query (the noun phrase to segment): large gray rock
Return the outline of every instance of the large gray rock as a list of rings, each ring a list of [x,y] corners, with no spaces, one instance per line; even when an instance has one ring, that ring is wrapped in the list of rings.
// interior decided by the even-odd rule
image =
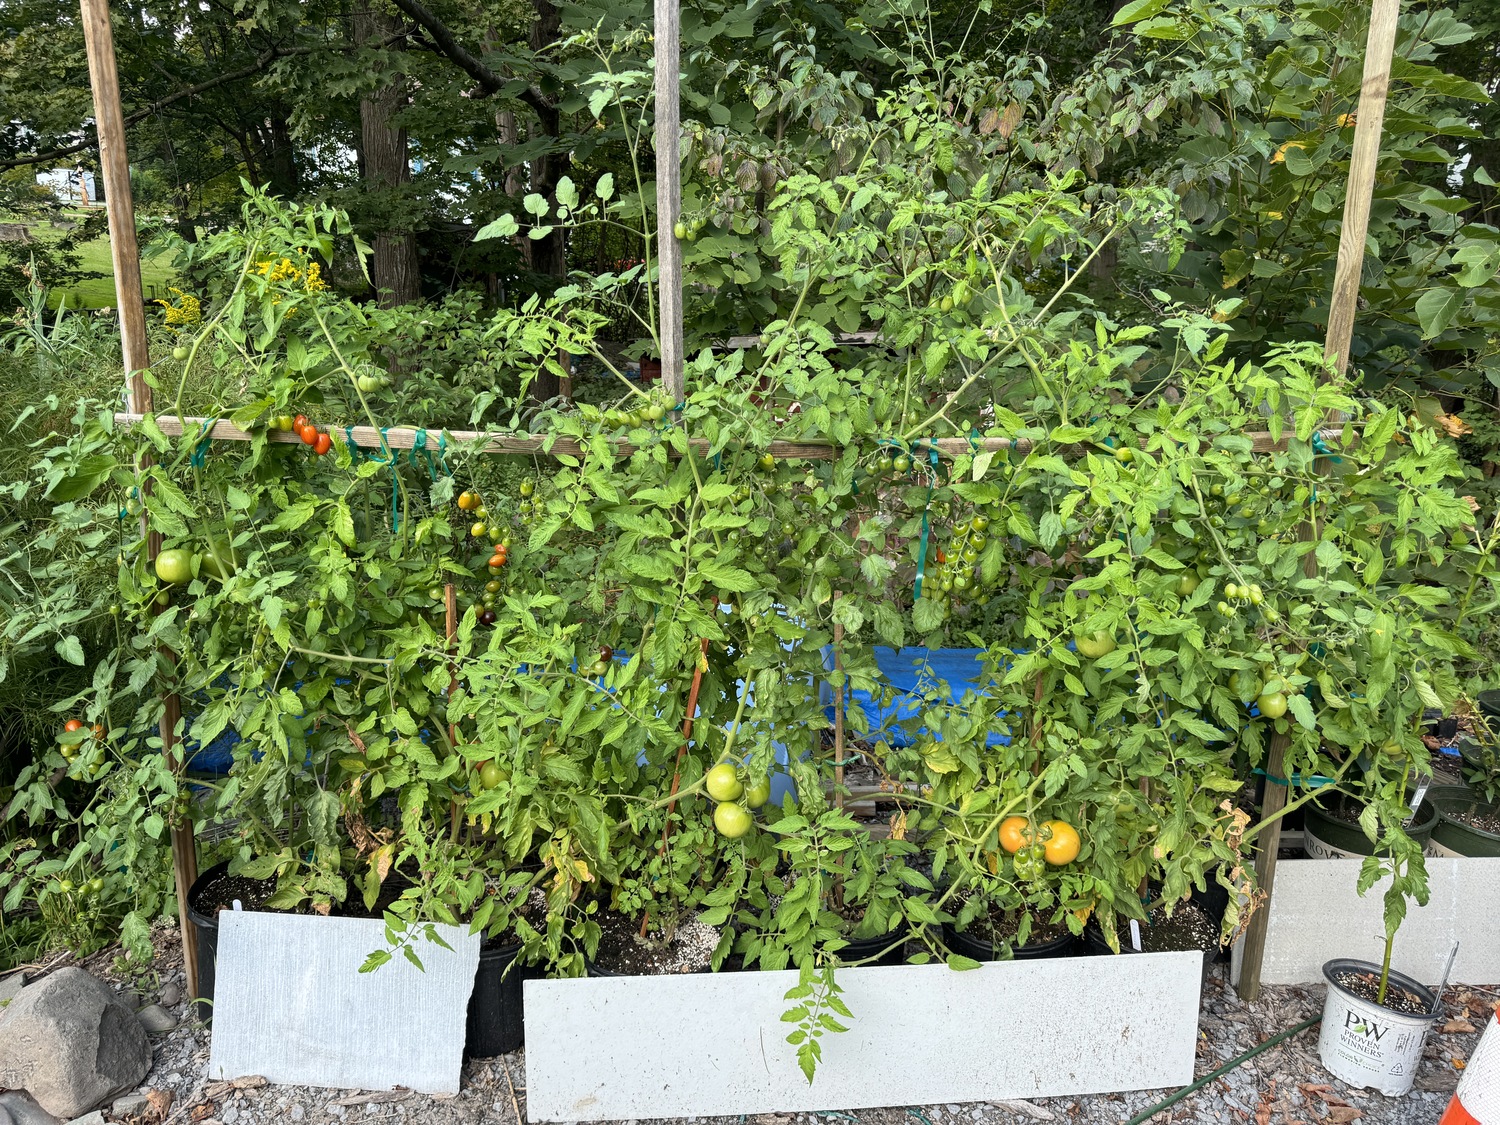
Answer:
[[[149,1070],[152,1054],[146,1033],[132,1012],[106,986],[82,970],[70,966],[27,986],[0,1014],[0,1087],[25,1090],[49,1113],[66,1120],[76,1118],[112,1096],[138,1086]]]

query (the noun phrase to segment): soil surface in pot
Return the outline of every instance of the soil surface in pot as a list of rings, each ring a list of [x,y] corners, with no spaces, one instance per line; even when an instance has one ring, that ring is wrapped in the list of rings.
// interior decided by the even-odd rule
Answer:
[[[1479,804],[1467,809],[1447,810],[1444,814],[1451,820],[1458,821],[1476,830],[1500,836],[1500,808]]]
[[[1369,1003],[1377,1003],[1380,975],[1376,972],[1357,972],[1350,969],[1334,973],[1334,978],[1341,987]],[[1416,1015],[1427,1015],[1430,1009],[1422,998],[1391,980],[1388,984],[1385,1001],[1381,1006],[1400,1013]]]
[[[1147,924],[1140,927],[1142,951],[1147,952],[1201,951],[1212,952],[1218,948],[1219,929],[1213,920],[1196,904],[1189,902],[1177,905],[1169,918],[1161,908],[1152,911]],[[1117,925],[1122,949],[1132,946],[1128,920],[1122,920]]]
[[[621,975],[661,975],[707,971],[720,938],[719,929],[693,919],[679,925],[669,940],[663,940],[660,934],[651,934],[643,940],[639,935],[639,922],[614,912],[603,912],[598,919],[602,932],[594,962],[601,969]]]
[[[1001,904],[991,902],[987,909],[975,917],[962,931],[969,938],[982,942],[987,941],[997,947],[1013,942],[1017,934],[1023,913],[1007,909]],[[1030,929],[1025,946],[1041,945],[1067,936],[1070,932],[1063,922],[1052,923],[1033,914]]]
[[[192,905],[197,912],[205,917],[214,918],[223,911],[232,909],[234,901],[238,900],[246,911],[266,911],[265,902],[276,892],[275,880],[257,880],[242,876],[225,873],[206,885]]]

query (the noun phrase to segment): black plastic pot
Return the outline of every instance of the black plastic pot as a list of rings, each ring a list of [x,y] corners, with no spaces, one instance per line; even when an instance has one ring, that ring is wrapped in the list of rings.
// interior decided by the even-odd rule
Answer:
[[[1359,825],[1331,815],[1314,801],[1304,806],[1306,849],[1311,858],[1335,858],[1340,853],[1350,856],[1366,856],[1374,853],[1374,846]],[[1406,828],[1407,834],[1415,841],[1425,847],[1438,823],[1438,813],[1430,794],[1422,803]],[[1341,796],[1337,800],[1343,801],[1348,799]]]
[[[836,953],[843,962],[863,962],[870,965],[901,965],[906,963],[905,942],[909,935],[905,930],[899,929],[877,937],[849,940],[848,944]],[[873,961],[866,961],[894,943],[895,947]]]
[[[1457,818],[1454,814],[1479,810],[1496,813],[1500,806],[1486,802],[1471,791],[1450,787],[1437,795],[1429,797],[1438,811],[1438,822],[1430,838],[1435,851],[1445,855],[1471,857],[1500,857],[1500,835],[1476,828]]]
[[[206,1022],[211,1019],[216,973],[216,959],[218,932],[217,918],[203,914],[197,907],[204,891],[217,879],[227,874],[229,866],[227,860],[199,874],[189,890],[187,898],[187,913],[194,928],[198,970],[198,997],[194,1006],[196,1017]]]
[[[1004,950],[989,941],[974,937],[957,929],[950,923],[944,923],[942,929],[944,943],[951,952],[980,961],[1001,960],[998,954]],[[1073,956],[1078,942],[1070,931],[1051,940],[1012,947],[1012,959],[1022,960]]]
[[[523,982],[542,976],[536,967],[513,964],[522,947],[518,943],[481,948],[474,988],[468,1005],[466,1021],[465,1056],[475,1058],[488,1058],[510,1053],[520,1048],[524,1041]]]
[[[1475,700],[1482,715],[1490,720],[1500,719],[1500,688],[1479,692]]]
[[[1114,956],[1100,929],[1091,923],[1086,929],[1079,944],[1080,952],[1087,956]],[[1174,951],[1164,950],[1137,950],[1129,945],[1128,929],[1121,936],[1120,955],[1131,955],[1143,952],[1198,952],[1202,954],[1201,980],[1205,987],[1209,979],[1211,966],[1215,961],[1215,951],[1191,950]]]

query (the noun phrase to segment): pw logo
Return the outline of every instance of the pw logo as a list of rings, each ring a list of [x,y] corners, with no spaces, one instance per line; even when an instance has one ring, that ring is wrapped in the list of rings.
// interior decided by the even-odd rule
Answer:
[[[1372,1020],[1360,1017],[1358,1013],[1351,1011],[1346,1012],[1345,1024],[1346,1030],[1362,1035],[1379,1043],[1383,1037],[1390,1029],[1389,1027],[1381,1027]]]

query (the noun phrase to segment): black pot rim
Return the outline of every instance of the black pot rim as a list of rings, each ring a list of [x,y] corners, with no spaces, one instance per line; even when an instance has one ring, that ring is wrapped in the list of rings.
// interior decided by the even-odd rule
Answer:
[[[1406,829],[1407,835],[1412,836],[1425,832],[1429,835],[1438,822],[1440,813],[1433,801],[1433,796],[1430,790],[1424,796]],[[1304,808],[1304,824],[1307,819],[1316,817],[1331,823],[1358,830],[1358,825],[1349,823],[1335,817],[1315,800],[1309,802]],[[1359,803],[1345,794],[1336,794],[1338,800]],[[1417,820],[1426,809],[1426,819]]]
[[[1041,942],[1032,942],[1022,946],[1012,946],[1015,959],[1043,958],[1056,952],[1061,953],[1075,946],[1078,939],[1068,930],[1061,935]],[[988,942],[957,928],[953,923],[946,922],[942,924],[943,943],[951,952],[960,953],[953,948],[955,936],[978,946],[990,945],[992,955],[986,960],[1000,960],[997,955],[1002,947],[992,941]]]
[[[217,917],[209,917],[198,910],[196,905],[208,885],[228,871],[230,861],[226,860],[201,872],[190,887],[187,896],[186,906],[189,919],[200,928],[217,930]]]

